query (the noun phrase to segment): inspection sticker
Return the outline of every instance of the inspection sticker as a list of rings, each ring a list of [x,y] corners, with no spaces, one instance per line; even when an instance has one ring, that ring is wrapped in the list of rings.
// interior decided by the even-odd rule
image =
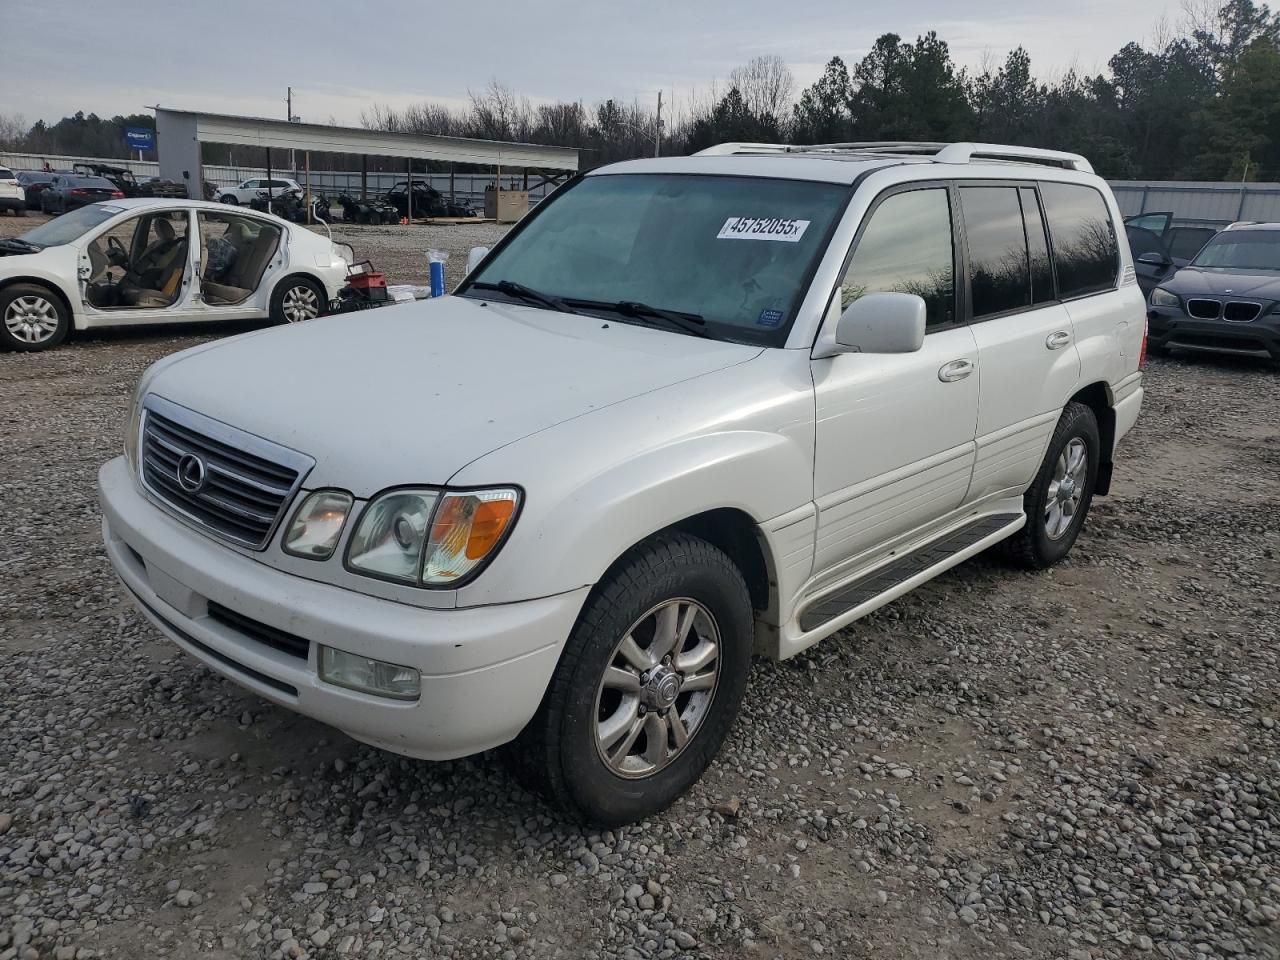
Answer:
[[[811,221],[802,219],[780,218],[731,217],[726,220],[716,239],[739,239],[770,240],[786,242],[798,242],[803,236]]]

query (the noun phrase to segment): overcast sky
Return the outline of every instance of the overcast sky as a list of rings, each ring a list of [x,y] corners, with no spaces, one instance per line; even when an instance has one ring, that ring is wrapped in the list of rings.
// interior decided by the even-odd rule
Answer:
[[[138,111],[146,105],[284,117],[286,86],[295,88],[295,112],[307,121],[357,124],[362,110],[375,102],[401,106],[424,100],[459,103],[495,79],[533,100],[618,98],[652,103],[661,88],[680,105],[753,56],[776,53],[791,65],[799,88],[812,82],[835,53],[852,65],[881,33],[893,31],[909,39],[934,28],[948,44],[957,63],[974,68],[1020,44],[1028,48],[1036,75],[1049,78],[1074,65],[1085,72],[1098,71],[1124,42],[1150,40],[1162,18],[1175,24],[1181,16],[1178,0],[1025,0],[1021,2],[922,0],[912,4],[839,0],[655,0],[625,4],[603,0],[541,0],[537,3],[388,0],[307,0],[303,3],[233,0],[204,5],[166,0],[132,0],[87,10],[82,0],[0,0],[10,42],[4,44],[4,80],[0,87],[0,113],[53,121],[80,108],[107,116]],[[18,32],[53,41],[19,42]]]

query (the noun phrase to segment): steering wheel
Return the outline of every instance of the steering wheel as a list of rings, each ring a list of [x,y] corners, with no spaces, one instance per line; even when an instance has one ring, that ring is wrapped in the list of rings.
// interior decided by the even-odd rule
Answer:
[[[128,264],[129,260],[129,256],[122,243],[117,236],[107,236],[107,255],[109,260],[113,265],[120,266],[124,266]]]

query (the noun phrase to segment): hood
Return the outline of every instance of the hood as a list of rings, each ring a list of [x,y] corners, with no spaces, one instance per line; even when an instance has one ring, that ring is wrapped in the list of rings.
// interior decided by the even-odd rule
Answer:
[[[1234,296],[1253,299],[1280,300],[1280,272],[1259,272],[1255,273],[1217,269],[1205,269],[1189,266],[1178,271],[1173,278],[1159,285],[1181,296],[1195,296],[1200,295],[1220,297]]]
[[[394,484],[443,484],[461,467],[498,448],[556,424],[755,357],[762,349],[589,317],[448,296],[443,298],[324,318],[233,338],[168,365],[150,384],[150,392],[313,457],[317,464],[304,485],[342,487],[363,498]],[[520,477],[494,477],[492,482],[520,482]]]

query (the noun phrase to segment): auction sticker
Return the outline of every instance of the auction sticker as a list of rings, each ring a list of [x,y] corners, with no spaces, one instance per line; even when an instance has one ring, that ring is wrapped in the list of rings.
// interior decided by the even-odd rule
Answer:
[[[731,217],[726,220],[716,239],[736,239],[769,240],[787,242],[798,242],[803,236],[811,221],[802,219],[780,218]]]

